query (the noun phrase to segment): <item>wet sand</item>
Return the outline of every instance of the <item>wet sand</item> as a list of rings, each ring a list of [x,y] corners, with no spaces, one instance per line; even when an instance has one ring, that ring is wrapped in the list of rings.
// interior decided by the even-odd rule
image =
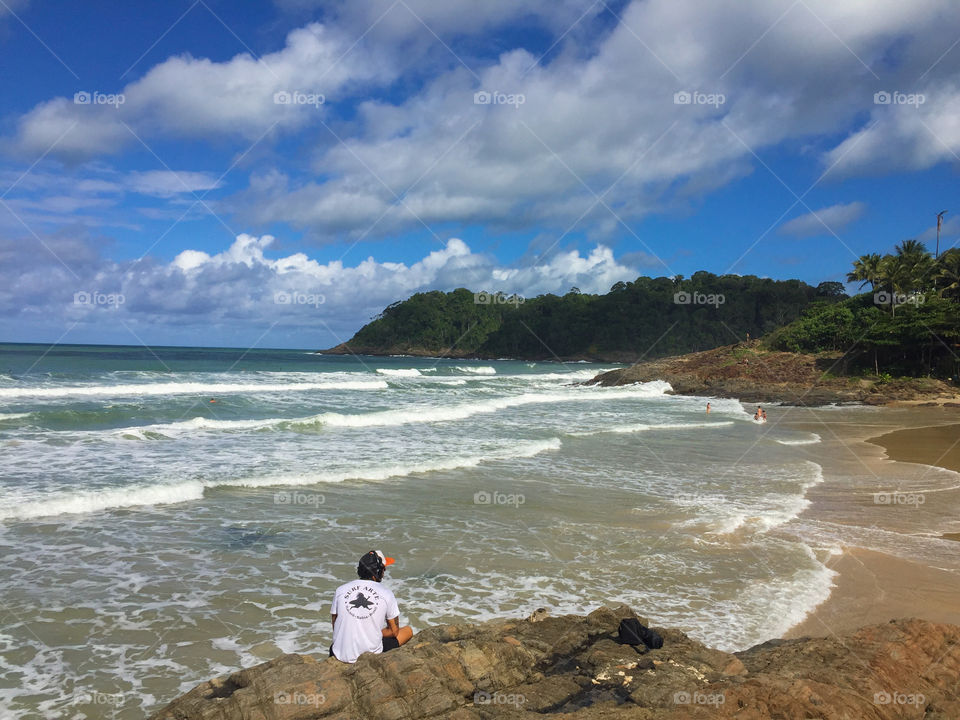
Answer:
[[[960,423],[928,427],[904,429],[885,434],[868,441],[884,448],[888,457],[893,460],[939,466],[960,472]]]
[[[829,558],[825,563],[837,573],[834,590],[828,599],[784,635],[788,638],[807,636],[827,636],[866,625],[884,622],[894,618],[915,617],[932,621],[960,625],[960,574],[955,567],[937,568],[927,562],[912,560],[861,547],[844,546],[842,552]],[[930,418],[927,414],[910,414],[902,418],[903,428],[872,437],[865,437],[862,431],[851,433],[849,448],[856,451],[858,444],[866,462],[874,461],[862,441],[882,447],[886,454],[885,462],[894,461],[941,467],[960,473],[960,424],[952,422],[953,414]],[[960,540],[960,532],[939,533],[942,540]],[[944,425],[918,426],[931,421],[948,420]],[[944,520],[949,520],[950,512],[944,511]],[[932,541],[939,542],[934,534]]]

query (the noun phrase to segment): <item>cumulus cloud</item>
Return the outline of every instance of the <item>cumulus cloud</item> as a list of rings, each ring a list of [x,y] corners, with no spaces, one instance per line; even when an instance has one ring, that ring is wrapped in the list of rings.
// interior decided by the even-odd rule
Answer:
[[[223,63],[185,55],[172,57],[150,69],[143,77],[120,88],[79,88],[74,98],[55,98],[38,105],[20,119],[14,145],[23,152],[78,160],[118,152],[132,143],[159,136],[202,138],[227,136],[253,142],[273,128],[296,128],[308,123],[312,114],[323,113],[327,98],[334,101],[347,85],[354,92],[366,83],[389,84],[397,72],[376,48],[367,48],[368,52],[349,52],[352,40],[336,30],[314,23],[290,32],[284,48],[257,58],[245,52]],[[122,102],[109,102],[109,96],[122,97]]]
[[[284,47],[259,59],[244,53],[224,62],[186,56],[170,57],[121,89],[126,101],[117,107],[75,104],[67,97],[43,102],[20,119],[16,141],[22,150],[79,158],[115,152],[138,137],[230,138],[248,144],[271,130],[304,134],[299,150],[313,162],[307,171],[294,162],[258,169],[228,206],[253,225],[288,223],[321,242],[443,223],[486,223],[495,228],[527,228],[539,223],[606,233],[653,211],[673,207],[745,174],[764,150],[787,141],[845,137],[822,156],[834,172],[865,173],[892,167],[921,168],[953,157],[959,148],[955,53],[946,53],[960,31],[960,20],[949,0],[850,2],[827,0],[726,0],[710,3],[646,0],[594,6],[572,0],[405,2],[335,3],[330,0],[279,0],[288,10],[323,11],[324,24],[312,23],[289,33]],[[539,24],[557,43],[545,57],[524,47],[507,48],[497,58],[471,51],[491,30],[522,22]],[[873,95],[893,88],[927,97],[920,107],[876,106]],[[325,93],[325,105],[275,104],[274,94],[284,90]],[[402,94],[394,91],[397,78],[409,79]],[[350,123],[329,109],[342,104]],[[489,93],[488,102],[474,100],[477,92]]]
[[[866,205],[862,202],[857,201],[845,204],[837,204],[810,212],[792,219],[782,224],[778,229],[779,234],[792,235],[798,237],[805,237],[838,233],[848,225],[861,217],[866,209]]]
[[[650,0],[628,4],[610,29],[544,63],[524,48],[504,52],[495,63],[469,70],[459,67],[436,76],[419,91],[396,104],[374,99],[361,103],[355,132],[334,145],[317,149],[312,177],[271,170],[254,174],[246,191],[234,198],[235,207],[247,221],[263,224],[282,221],[331,239],[345,232],[364,234],[445,222],[485,222],[508,229],[539,223],[607,231],[740,177],[766,148],[794,139],[837,134],[859,127],[866,112],[878,111],[873,94],[894,85],[933,93],[940,86],[942,108],[929,100],[894,137],[849,138],[864,150],[852,153],[845,144],[826,155],[829,163],[842,155],[857,172],[875,170],[862,159],[876,155],[878,146],[909,137],[902,154],[925,166],[946,158],[954,137],[951,120],[956,117],[941,85],[957,63],[949,58],[936,62],[954,41],[960,21],[945,20],[946,0],[925,0],[909,7],[891,0],[867,4],[755,0],[709,4]],[[477,105],[475,92],[491,93]]]
[[[8,322],[41,317],[60,326],[103,329],[109,327],[153,334],[193,327],[202,328],[207,342],[239,331],[247,344],[276,327],[303,346],[311,336],[318,345],[343,341],[390,303],[419,291],[463,287],[533,296],[548,292],[563,293],[576,285],[586,292],[605,292],[617,281],[634,279],[640,272],[618,261],[609,248],[599,245],[585,256],[575,250],[558,251],[544,261],[505,266],[486,254],[473,252],[465,242],[455,237],[414,263],[378,261],[371,256],[353,266],[338,260],[322,263],[301,252],[273,258],[268,255],[274,237],[240,234],[229,248],[215,254],[186,249],[167,264],[151,258],[126,264],[103,259],[93,243],[62,234],[47,238],[45,248],[33,243],[0,243],[0,315]],[[122,303],[110,303],[110,298],[123,298]]]

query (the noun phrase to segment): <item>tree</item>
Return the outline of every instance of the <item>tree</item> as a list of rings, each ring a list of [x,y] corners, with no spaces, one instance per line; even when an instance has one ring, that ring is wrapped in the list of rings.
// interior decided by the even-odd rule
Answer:
[[[943,254],[937,262],[936,277],[939,289],[937,294],[941,297],[960,299],[960,249],[951,249]]]
[[[842,283],[833,281],[826,281],[819,284],[816,288],[816,296],[828,298],[841,299],[847,297]]]
[[[864,285],[869,284],[872,290],[876,289],[881,272],[881,264],[883,259],[881,255],[876,253],[861,256],[853,263],[854,269],[847,276],[848,282],[862,282],[858,289],[862,289]]]

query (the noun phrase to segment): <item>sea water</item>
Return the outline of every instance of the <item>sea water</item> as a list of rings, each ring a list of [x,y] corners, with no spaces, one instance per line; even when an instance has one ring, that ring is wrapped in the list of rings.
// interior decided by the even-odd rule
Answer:
[[[823,563],[831,547],[785,531],[809,505],[808,492],[825,479],[814,452],[821,435],[754,423],[739,402],[700,398],[671,396],[664,381],[604,389],[580,384],[610,366],[535,362],[321,356],[307,351],[0,345],[0,709],[16,717],[139,718],[204,680],[290,652],[324,654],[331,640],[329,606],[335,586],[354,577],[357,558],[373,548],[398,559],[386,578],[401,603],[402,621],[415,627],[525,615],[542,606],[554,614],[585,612],[605,604],[627,603],[657,624],[674,626],[711,645],[733,651],[781,634],[830,593],[833,574]]]

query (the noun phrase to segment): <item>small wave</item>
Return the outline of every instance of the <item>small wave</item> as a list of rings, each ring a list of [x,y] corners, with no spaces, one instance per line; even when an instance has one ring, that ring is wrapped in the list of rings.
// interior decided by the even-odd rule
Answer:
[[[275,384],[198,383],[194,382],[172,383],[149,383],[130,385],[99,385],[81,386],[0,388],[0,398],[35,397],[56,398],[78,396],[110,396],[108,397],[187,394],[216,395],[243,393],[299,392],[317,390],[368,390],[385,389],[389,386],[384,380],[375,381],[352,381],[317,383],[308,382]]]
[[[529,393],[442,407],[414,406],[401,409],[353,414],[330,412],[302,418],[271,418],[260,420],[218,420],[199,417],[186,421],[127,428],[109,431],[115,435],[138,437],[146,432],[160,433],[203,430],[245,430],[269,428],[294,429],[314,426],[349,427],[397,426],[409,424],[460,421],[477,414],[490,413],[526,405],[589,401],[608,401],[612,399],[635,399],[661,395],[666,384],[656,381],[643,385],[635,385],[624,388],[612,389],[581,388],[561,393]]]
[[[219,486],[261,487],[278,486],[294,486],[344,482],[350,480],[378,481],[415,474],[475,467],[485,462],[533,457],[544,452],[558,450],[562,444],[560,438],[551,438],[547,440],[525,442],[511,448],[480,455],[454,457],[436,461],[407,464],[392,464],[354,470],[306,474],[248,478],[221,482]]]
[[[46,498],[0,507],[0,520],[15,519],[21,520],[66,514],[88,513],[111,509],[179,503],[203,498],[205,490],[220,487],[248,487],[297,486],[358,480],[378,481],[421,473],[475,467],[485,462],[532,457],[541,453],[558,449],[562,446],[559,437],[543,440],[525,442],[481,455],[448,458],[436,461],[405,464],[390,464],[340,471],[287,476],[257,477],[209,482],[194,481],[62,494],[51,494]]]
[[[618,433],[623,434],[656,430],[713,428],[726,427],[734,425],[734,421],[722,421],[720,422],[678,423],[654,424],[644,424],[644,423],[610,427],[591,431],[577,432],[569,433],[570,436],[583,437],[607,433]]]
[[[89,513],[107,509],[175,503],[199,499],[203,496],[204,484],[197,481],[166,485],[139,486],[124,488],[95,491],[85,491],[68,494],[52,494],[47,498],[4,507],[0,511],[0,519],[27,519],[64,514]]]
[[[378,368],[375,373],[390,377],[418,377],[422,375],[419,369],[388,369]]]
[[[777,442],[783,445],[796,446],[812,444],[816,444],[821,442],[821,436],[816,433],[809,433],[812,437],[804,439],[786,440],[777,440]]]
[[[466,373],[481,375],[496,375],[496,369],[490,366],[455,366],[455,370]]]
[[[0,422],[12,421],[28,417],[33,413],[0,413]]]

